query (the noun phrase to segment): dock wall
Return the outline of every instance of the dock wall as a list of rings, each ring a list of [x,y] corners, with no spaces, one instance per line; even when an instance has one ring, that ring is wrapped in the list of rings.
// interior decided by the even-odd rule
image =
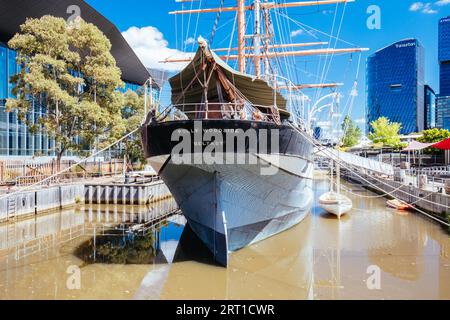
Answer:
[[[171,193],[163,181],[157,181],[146,184],[111,184],[102,185],[86,184],[84,196],[85,202],[91,204],[118,204],[137,205],[141,205],[167,198],[171,196]]]
[[[103,185],[82,183],[49,187],[29,191],[25,191],[2,198],[5,195],[0,195],[0,222],[15,218],[36,214],[73,205],[77,203],[98,204],[113,204],[136,205],[142,205],[171,197],[170,192],[164,182],[160,180],[145,184],[107,184]]]
[[[73,205],[78,201],[83,201],[84,195],[84,184],[73,184],[71,185],[63,185],[26,191],[16,194],[12,194],[6,198],[5,195],[0,195],[0,221],[7,220],[12,218],[19,217]]]

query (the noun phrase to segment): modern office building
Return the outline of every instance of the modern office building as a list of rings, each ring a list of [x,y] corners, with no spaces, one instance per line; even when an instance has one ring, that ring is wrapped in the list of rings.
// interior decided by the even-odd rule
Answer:
[[[436,109],[437,107],[436,120],[436,127],[439,128],[450,130],[450,96],[444,97],[439,96],[437,100]]]
[[[439,33],[438,54],[440,73],[440,91],[437,100],[436,124],[438,128],[442,128],[450,130],[450,17],[440,19],[439,24]]]
[[[425,117],[424,108],[425,98],[424,69],[425,55],[424,48],[417,39],[407,39],[400,41],[379,50],[368,58],[366,71],[367,109],[367,132],[371,131],[370,123],[380,117],[385,117],[394,122],[398,122],[402,124],[401,134],[408,134],[412,132],[418,132],[424,129],[425,125]]]
[[[436,95],[434,91],[429,85],[425,85],[424,100],[424,104],[425,124],[425,128],[423,129],[428,129],[435,128],[436,126]]]
[[[16,53],[7,47],[7,43],[19,30],[20,25],[24,23],[27,18],[38,18],[44,15],[51,15],[67,19],[71,15],[69,7],[78,6],[82,18],[86,21],[94,24],[108,37],[112,44],[112,53],[122,73],[122,79],[125,83],[125,89],[138,90],[151,76],[150,72],[144,66],[130,47],[117,28],[109,21],[94,9],[82,0],[13,0],[0,0],[0,156],[29,156],[38,155],[49,156],[53,155],[54,142],[43,133],[31,134],[26,125],[18,120],[15,112],[5,112],[5,100],[12,97],[11,91],[12,87],[9,81],[10,77],[18,71],[15,61]],[[36,99],[32,101],[34,111],[28,115],[28,120],[33,121],[46,112],[46,107],[43,99]],[[157,97],[159,88],[156,82],[152,81],[153,93]]]

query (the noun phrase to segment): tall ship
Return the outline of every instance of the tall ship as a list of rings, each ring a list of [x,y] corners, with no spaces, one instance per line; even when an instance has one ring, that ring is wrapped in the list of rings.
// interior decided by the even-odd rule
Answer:
[[[294,7],[326,5],[353,2],[349,0],[332,0],[289,2],[285,1],[237,0],[235,7],[225,7],[222,0],[219,8],[204,8],[176,11],[171,14],[217,13],[215,29],[221,13],[235,11],[237,23],[237,48],[212,49],[206,39],[198,38],[198,48],[193,58],[165,60],[168,62],[184,62],[188,65],[169,80],[171,88],[171,105],[157,113],[151,110],[140,131],[146,158],[168,187],[194,232],[210,250],[219,264],[227,266],[230,253],[279,233],[300,223],[308,214],[313,203],[313,146],[310,126],[292,108],[282,90],[332,86],[335,84],[298,85],[277,74],[273,61],[281,57],[360,52],[360,48],[339,49],[327,47],[322,49],[289,51],[282,49],[314,45],[318,43],[276,44],[270,11]],[[234,70],[226,61],[237,60],[238,70]],[[227,55],[219,57],[219,51],[228,51]],[[247,23],[251,17],[253,22],[251,27]],[[233,56],[230,51],[238,51]]]

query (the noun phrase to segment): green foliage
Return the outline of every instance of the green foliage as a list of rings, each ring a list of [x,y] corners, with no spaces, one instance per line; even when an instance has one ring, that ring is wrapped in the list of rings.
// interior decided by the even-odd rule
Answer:
[[[389,147],[398,148],[402,147],[404,145],[400,141],[399,132],[401,128],[401,123],[390,122],[388,118],[384,117],[381,117],[374,121],[370,125],[372,126],[373,132],[369,134],[369,139],[376,145],[380,145]]]
[[[360,128],[351,120],[350,116],[347,115],[344,119],[343,123],[342,124],[342,129],[344,132],[344,136],[342,139],[342,147],[347,148],[355,146],[359,141],[361,139],[362,133]]]
[[[448,138],[450,138],[450,131],[445,129],[442,129],[435,128],[431,129],[425,130],[421,132],[422,136],[416,140],[420,141],[418,142],[427,143],[434,143],[439,142]],[[426,148],[423,153],[430,154],[442,154],[443,152],[444,151],[434,148]]]
[[[17,62],[20,66],[20,73],[11,79],[15,87],[13,92],[16,98],[7,100],[7,111],[17,110],[21,120],[27,123],[32,131],[41,130],[55,140],[55,150],[59,164],[63,152],[70,151],[80,154],[84,148],[95,145],[101,146],[119,137],[125,129],[121,112],[124,97],[117,89],[122,86],[121,73],[111,53],[111,44],[107,37],[94,25],[78,19],[72,24],[67,24],[64,19],[44,15],[41,19],[27,19],[15,36],[7,44],[18,52]],[[37,124],[27,122],[26,113],[32,110],[31,97],[45,100],[48,112],[37,120]],[[79,144],[74,137],[79,137],[84,144]]]
[[[124,106],[122,110],[123,134],[124,135],[131,132],[137,128],[141,123],[144,116],[144,96],[136,93],[130,90],[128,90],[124,95]],[[124,142],[125,150],[125,154],[127,158],[127,162],[135,163],[138,162],[142,164],[145,163],[145,158],[142,147],[140,139],[138,134],[134,134],[126,138]]]
[[[417,139],[419,142],[426,143],[434,143],[439,142],[448,138],[450,138],[450,131],[445,129],[442,129],[435,128],[431,129],[425,130],[421,132],[422,135],[423,136]]]

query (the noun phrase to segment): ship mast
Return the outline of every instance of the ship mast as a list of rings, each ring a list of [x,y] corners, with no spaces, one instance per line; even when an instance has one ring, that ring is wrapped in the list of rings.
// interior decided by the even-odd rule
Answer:
[[[264,60],[264,76],[268,82],[270,75],[270,70],[269,59],[273,58],[295,56],[306,56],[326,54],[332,54],[347,53],[367,51],[367,48],[355,48],[333,49],[331,48],[310,50],[277,52],[269,49],[314,45],[323,44],[323,42],[280,45],[269,45],[271,35],[270,31],[269,10],[272,9],[296,7],[314,6],[353,2],[356,0],[314,0],[278,3],[265,0],[253,0],[252,5],[246,5],[246,0],[237,0],[237,6],[233,7],[210,8],[202,9],[182,10],[169,12],[169,14],[183,14],[225,12],[237,12],[238,39],[237,55],[229,55],[221,58],[229,60],[238,59],[238,70],[244,74],[246,71],[246,58],[253,58],[256,78],[261,78],[261,60]],[[246,21],[246,11],[253,11],[254,21],[253,35],[249,36],[253,38],[253,46],[247,48],[245,43]],[[335,84],[303,84],[297,86],[305,88],[331,87],[338,86]],[[160,62],[189,62],[191,59],[167,59]],[[263,11],[264,21],[264,36],[262,33],[261,11]],[[178,0],[178,2],[190,2],[195,0]],[[214,51],[224,51],[224,49],[211,49]],[[252,50],[254,53],[247,53],[247,49]],[[228,51],[237,50],[229,47]],[[264,38],[264,43],[261,42]]]
[[[237,16],[238,14],[237,20],[238,18],[238,68],[240,72],[245,73],[245,31],[246,27],[245,22],[245,0],[237,0],[238,7]]]
[[[254,59],[255,75],[258,80],[261,76],[261,25],[260,16],[261,18],[260,11],[260,0],[254,0],[253,6],[254,12]]]

